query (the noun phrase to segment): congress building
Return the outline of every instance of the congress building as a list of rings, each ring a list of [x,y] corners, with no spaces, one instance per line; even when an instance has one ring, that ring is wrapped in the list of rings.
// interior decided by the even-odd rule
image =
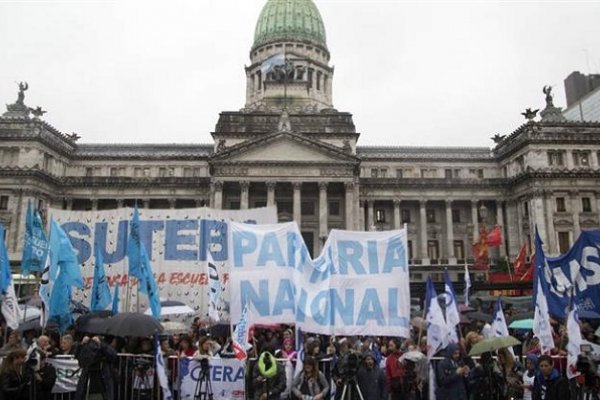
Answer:
[[[525,112],[524,123],[513,131],[494,137],[495,147],[419,147],[361,146],[351,112],[336,110],[332,85],[335,76],[327,45],[324,23],[314,3],[309,0],[268,0],[257,22],[246,73],[246,104],[238,111],[222,111],[212,132],[213,144],[91,144],[74,134],[68,135],[44,121],[42,110],[27,107],[27,83],[20,84],[16,99],[0,117],[0,221],[7,227],[10,260],[17,264],[21,256],[25,213],[29,200],[44,210],[51,206],[71,210],[102,210],[134,205],[136,201],[145,208],[185,208],[205,206],[236,210],[277,204],[279,221],[297,221],[311,254],[318,254],[330,229],[365,230],[388,230],[408,226],[411,280],[423,282],[430,273],[438,280],[445,266],[460,280],[465,262],[473,263],[472,243],[478,240],[480,227],[501,227],[502,244],[489,250],[492,268],[513,260],[522,244],[531,245],[536,224],[549,255],[556,255],[568,248],[582,230],[600,228],[600,123],[567,121],[553,103],[551,90],[546,89],[546,99],[540,94],[541,112]]]

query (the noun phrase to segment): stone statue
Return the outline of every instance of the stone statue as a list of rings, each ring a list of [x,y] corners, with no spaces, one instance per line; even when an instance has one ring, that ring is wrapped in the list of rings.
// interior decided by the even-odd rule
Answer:
[[[533,122],[533,120],[536,116],[539,109],[533,110],[530,109],[532,108],[528,108],[524,111],[526,112],[521,113],[528,121],[529,122]]]
[[[29,110],[34,116],[36,118],[42,117],[47,111],[43,110],[41,106],[37,106],[36,108],[29,108]]]
[[[291,125],[288,112],[284,109],[281,114],[280,119],[278,123],[278,131],[281,132],[291,132]]]
[[[546,103],[546,107],[554,107],[553,104],[553,97],[551,91],[552,93],[552,86],[548,85],[543,87],[543,92],[546,96],[545,99]]]
[[[226,140],[224,139],[219,139],[217,145],[216,152],[220,152],[225,150],[226,148]]]
[[[27,89],[28,91],[28,86],[27,82],[20,82],[18,83],[19,89],[18,98],[16,104],[23,105],[24,103],[24,97],[25,97],[24,93]]]
[[[73,131],[72,134],[68,135],[66,135],[69,139],[76,142],[77,141],[82,137]]]
[[[492,138],[491,136],[492,141],[496,144],[500,143],[506,136],[506,135],[495,134]]]
[[[352,153],[352,148],[348,139],[345,139],[343,142],[343,151],[346,153]]]

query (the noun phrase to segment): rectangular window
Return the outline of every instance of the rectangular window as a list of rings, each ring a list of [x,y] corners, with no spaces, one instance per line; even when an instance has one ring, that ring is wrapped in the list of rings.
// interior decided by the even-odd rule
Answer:
[[[559,252],[562,254],[566,253],[569,249],[570,247],[569,232],[558,232],[558,242]]]
[[[387,174],[387,169],[381,169],[380,172],[380,177],[385,178]]]
[[[590,151],[573,151],[572,155],[573,161],[574,166],[589,166]]]
[[[411,217],[410,210],[408,209],[402,209],[401,212],[401,223],[410,223],[411,221]]]
[[[561,151],[549,151],[547,152],[548,158],[548,164],[551,166],[563,166],[563,152]]]
[[[413,248],[412,243],[414,243],[410,240],[407,241],[408,252],[408,256],[409,260],[412,260],[413,258]]]
[[[143,172],[143,176],[145,177],[149,177],[151,176],[151,172],[150,168],[144,168]]]
[[[159,170],[159,177],[166,177],[167,171],[168,170],[164,167],[160,167]]]
[[[436,221],[436,217],[435,210],[433,209],[426,209],[426,219],[427,223],[435,223]]]
[[[111,177],[115,177],[118,176],[118,169],[115,167],[111,167],[110,170],[110,175]]]
[[[257,208],[265,207],[267,204],[267,202],[265,201],[255,201],[254,203],[254,207]]]
[[[592,210],[591,203],[591,199],[588,197],[583,197],[581,198],[582,204],[582,211],[585,212],[591,212]]]
[[[428,240],[427,243],[427,252],[428,256],[431,260],[435,260],[439,259],[439,244],[437,240]]]
[[[134,177],[141,177],[143,173],[143,171],[141,167],[135,167],[134,170]]]
[[[479,179],[483,179],[484,177],[484,171],[483,169],[479,169],[478,168],[477,173]]]
[[[340,214],[340,202],[338,201],[329,201],[329,215],[332,216],[339,216]]]
[[[453,207],[452,212],[452,222],[455,223],[460,223],[461,219],[460,218],[460,209],[454,209]]]
[[[193,173],[193,172],[192,168],[186,167],[184,167],[183,174],[184,172],[184,177],[192,177]]]
[[[565,202],[565,198],[563,197],[557,197],[556,200],[556,211],[559,212],[565,212],[566,210]]]
[[[3,195],[4,196],[0,196],[0,210],[7,210],[8,208],[8,206],[9,196]]]
[[[89,167],[87,168],[86,169],[85,176],[88,177],[94,176],[93,175],[93,168]]]
[[[454,240],[453,242],[454,250],[454,254],[457,259],[464,259],[465,257],[464,246],[464,242],[461,240]]]
[[[168,170],[168,176],[171,177],[175,175],[175,168],[171,167],[169,167]]]
[[[302,201],[301,204],[301,215],[306,216],[314,216],[315,214],[315,203],[311,201]]]
[[[371,171],[371,177],[373,178],[377,178],[378,176],[378,169],[376,168],[372,168]]]
[[[385,211],[384,209],[376,209],[375,212],[375,222],[378,223],[384,223],[386,222]]]
[[[459,178],[460,176],[460,169],[454,169],[453,172],[453,177],[455,178]]]
[[[524,202],[523,203],[523,207],[524,217],[529,217],[529,209],[528,202],[526,201]]]
[[[396,169],[396,178],[403,178],[403,170],[401,169]]]
[[[453,177],[452,174],[452,170],[450,169],[445,169],[445,178],[447,179],[451,179]]]
[[[293,203],[290,201],[277,201],[277,208],[279,213],[283,213],[292,214],[293,212]]]
[[[238,201],[230,201],[230,205],[229,209],[234,210],[239,210],[240,208],[240,202]]]

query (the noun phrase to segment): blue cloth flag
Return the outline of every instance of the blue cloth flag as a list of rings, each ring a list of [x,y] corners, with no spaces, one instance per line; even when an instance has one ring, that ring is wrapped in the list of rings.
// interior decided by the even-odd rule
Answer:
[[[21,268],[22,275],[27,275],[31,272],[42,272],[45,262],[48,250],[48,241],[40,214],[38,210],[33,209],[29,201],[26,213],[26,219]]]
[[[137,278],[141,281],[145,278],[142,272],[142,249],[143,245],[140,238],[140,225],[138,208],[136,204],[130,226],[129,236],[127,242],[128,273],[130,278],[133,277]]]
[[[102,253],[97,246],[96,248],[94,274],[92,289],[92,295],[90,309],[93,312],[104,310],[111,304],[112,300],[104,268]]]
[[[115,285],[115,290],[114,290],[112,306],[112,311],[113,315],[117,315],[119,312],[119,285],[118,281]]]
[[[84,289],[84,283],[76,253],[68,236],[62,228],[56,221],[52,221],[51,225],[50,240],[50,257],[51,261],[50,270],[50,279],[56,281],[60,275],[66,284],[78,287]]]
[[[165,361],[160,344],[158,337],[155,334],[154,339],[155,357],[156,371],[157,377],[162,390],[164,400],[171,400],[173,399],[168,380],[165,368]]]
[[[158,287],[151,269],[150,261],[147,253],[145,247],[141,244],[141,260],[142,258],[141,268],[143,279],[139,279],[140,291],[148,296],[151,310],[152,310],[152,314],[155,319],[160,319],[161,311],[161,307]]]
[[[456,299],[456,297],[451,279],[447,270],[444,271],[445,293],[445,311],[446,321],[449,331],[449,343],[458,343],[458,337],[457,330],[460,323],[460,316]]]
[[[5,241],[5,236],[6,232],[4,226],[0,223],[0,293],[5,296],[11,284],[12,277],[11,273],[10,264],[7,252]]]
[[[442,311],[438,301],[437,294],[430,276],[428,278],[426,288],[426,314],[427,336],[427,355],[430,360],[435,354],[439,351],[445,348],[448,344],[449,330]]]

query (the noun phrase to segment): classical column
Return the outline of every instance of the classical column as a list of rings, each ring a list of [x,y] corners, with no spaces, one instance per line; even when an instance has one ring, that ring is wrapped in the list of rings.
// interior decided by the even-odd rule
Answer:
[[[122,199],[118,199],[116,200],[117,202],[117,208],[123,208],[124,204],[124,200]]]
[[[395,199],[393,200],[394,212],[394,228],[396,229],[400,229],[402,228],[401,224],[400,205],[400,199]]]
[[[149,209],[150,199],[144,199],[142,200],[143,208],[145,209]]]
[[[249,192],[250,182],[246,181],[240,181],[240,187],[241,191],[240,196],[240,209],[248,209],[249,205]]]
[[[321,240],[321,248],[325,241],[328,235],[328,209],[327,190],[328,182],[318,182],[319,192],[319,236]]]
[[[573,218],[573,243],[577,240],[581,232],[580,221],[580,207],[579,205],[580,201],[579,194],[576,190],[571,193],[571,206]]]
[[[97,211],[98,209],[98,199],[93,198],[92,200],[91,198],[92,207],[92,211]]]
[[[427,233],[426,210],[426,200],[419,200],[420,222],[420,233],[419,231],[420,237],[420,258],[426,261],[422,261],[423,264],[429,264],[429,259],[427,251]]]
[[[267,192],[267,206],[271,206],[275,205],[275,194],[276,182],[274,181],[268,181],[266,182]]]
[[[359,229],[357,230],[364,231],[365,229],[365,209],[366,201],[364,200],[359,200],[359,214],[358,212],[359,220]]]
[[[366,230],[369,231],[375,230],[374,211],[374,200],[372,199],[368,199],[367,202],[367,208],[368,206],[367,213],[367,225]]]
[[[518,218],[517,212],[518,204],[515,200],[507,200],[507,225],[505,231],[507,233],[507,237],[509,248],[508,255],[511,260],[516,256],[522,244],[522,241],[519,234],[519,226],[520,222]]]
[[[345,208],[346,230],[354,230],[354,220],[353,216],[354,212],[354,182],[344,182],[345,190]]]
[[[446,209],[446,220],[447,242],[447,256],[449,264],[456,264],[456,256],[454,253],[454,234],[453,230],[452,207],[452,200],[448,199],[445,201]]]
[[[214,193],[214,201],[213,208],[218,209],[222,209],[223,205],[222,206],[223,188],[223,182],[221,181],[216,181],[213,183]]]
[[[293,192],[293,218],[296,222],[299,228],[301,227],[301,194],[302,182],[292,182]]]
[[[169,198],[168,201],[170,210],[171,209],[175,209],[176,201],[176,199],[174,198]]]
[[[501,229],[501,244],[499,248],[499,254],[502,258],[506,256],[505,236],[506,235],[504,223],[504,219],[502,201],[497,199],[496,204],[496,220]]]
[[[195,207],[198,208],[202,207],[204,203],[204,199],[200,198],[195,198]]]
[[[517,198],[515,201],[516,214],[517,218],[517,228],[519,243],[517,248],[517,252],[523,244],[527,242],[527,239],[523,228],[524,222],[524,215],[523,202],[521,199]],[[531,251],[533,249],[528,249]],[[529,246],[529,244],[526,245]]]
[[[551,191],[546,191],[544,194],[545,202],[546,218],[546,222],[548,238],[548,255],[558,255],[558,249],[556,241],[556,234],[554,224],[554,204]]]
[[[66,201],[66,210],[72,210],[73,206],[73,198],[67,198]]]
[[[479,230],[478,215],[477,204],[477,200],[471,200],[471,212],[472,216],[473,234],[473,243],[477,242],[479,237]]]

